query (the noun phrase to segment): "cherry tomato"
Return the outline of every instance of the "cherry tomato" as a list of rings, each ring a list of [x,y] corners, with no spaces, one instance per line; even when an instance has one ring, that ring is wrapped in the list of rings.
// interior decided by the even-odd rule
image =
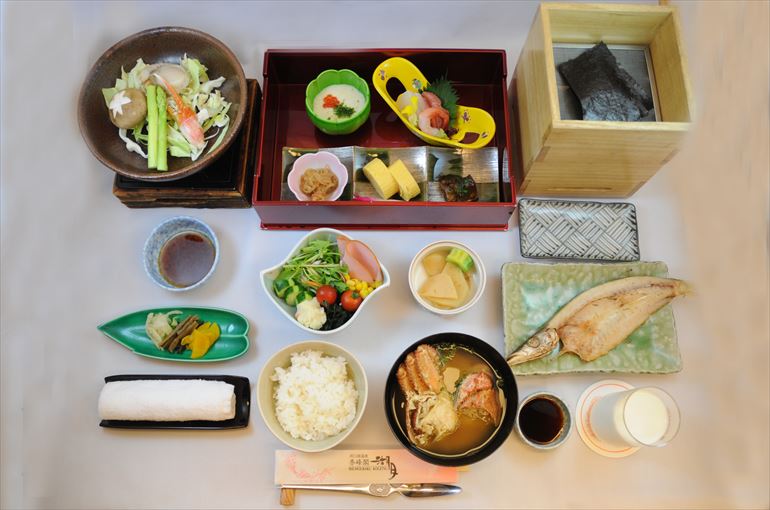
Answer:
[[[353,312],[358,309],[364,299],[361,296],[357,291],[351,290],[347,290],[342,294],[341,299],[341,305],[343,309],[349,312]]]
[[[330,305],[335,303],[337,299],[337,292],[335,288],[329,285],[323,285],[317,289],[316,294],[316,298],[320,304],[328,304]]]

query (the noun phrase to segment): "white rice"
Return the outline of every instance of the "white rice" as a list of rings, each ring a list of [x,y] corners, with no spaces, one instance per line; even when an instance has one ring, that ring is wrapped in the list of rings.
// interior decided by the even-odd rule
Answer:
[[[275,413],[281,427],[294,438],[316,441],[335,435],[346,429],[355,419],[358,396],[354,383],[348,375],[347,362],[343,357],[324,356],[320,351],[309,350],[291,355],[291,365],[286,369],[277,367],[270,379],[276,382],[274,389]]]

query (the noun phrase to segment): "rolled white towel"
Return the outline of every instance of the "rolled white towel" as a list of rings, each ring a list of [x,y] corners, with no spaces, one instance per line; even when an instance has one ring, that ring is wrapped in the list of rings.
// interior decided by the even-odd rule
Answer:
[[[219,421],[235,418],[235,401],[234,386],[225,382],[198,379],[182,380],[149,380],[115,381],[106,383],[100,394],[98,406],[100,418],[106,420],[191,421],[196,420]]]

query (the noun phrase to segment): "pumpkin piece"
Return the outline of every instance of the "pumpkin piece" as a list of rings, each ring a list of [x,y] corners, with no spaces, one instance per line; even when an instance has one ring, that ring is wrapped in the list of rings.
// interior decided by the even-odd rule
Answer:
[[[439,274],[429,277],[425,282],[419,292],[421,296],[428,299],[432,298],[457,299],[457,292],[450,276],[444,273],[439,273]]]
[[[445,256],[439,253],[435,253],[428,255],[424,258],[422,263],[426,271],[429,276],[433,276],[442,272],[446,263]]]

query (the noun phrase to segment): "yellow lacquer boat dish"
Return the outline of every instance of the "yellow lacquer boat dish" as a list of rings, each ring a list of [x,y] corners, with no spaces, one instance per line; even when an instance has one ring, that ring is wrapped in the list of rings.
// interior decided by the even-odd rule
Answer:
[[[387,90],[387,84],[390,79],[394,78],[401,82],[407,91],[418,93],[422,89],[429,83],[425,77],[413,63],[401,57],[394,57],[384,61],[375,69],[372,80],[373,86],[410,131],[427,143],[432,145],[452,147],[467,149],[476,149],[486,146],[494,136],[496,128],[494,119],[487,111],[477,108],[457,105],[457,116],[455,122],[458,132],[448,139],[430,135],[424,132],[409,122],[407,115],[399,110],[395,99],[390,96]],[[474,133],[479,135],[473,142],[467,143],[461,141],[470,133]]]

